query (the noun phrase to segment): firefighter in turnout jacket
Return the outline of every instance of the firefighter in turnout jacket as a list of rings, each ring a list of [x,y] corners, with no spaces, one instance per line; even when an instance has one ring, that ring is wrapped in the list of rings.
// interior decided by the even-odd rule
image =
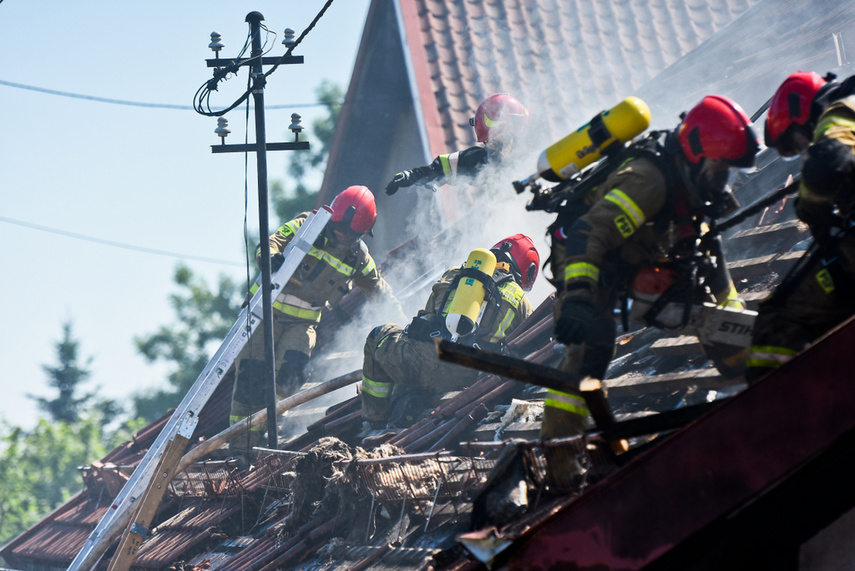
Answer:
[[[331,205],[332,217],[292,277],[273,301],[276,378],[276,392],[281,399],[294,393],[305,381],[305,369],[316,341],[316,328],[326,305],[334,306],[350,291],[353,283],[371,299],[386,295],[399,306],[389,286],[381,276],[362,238],[370,231],[376,219],[375,199],[366,186],[351,186],[336,196]],[[231,406],[230,423],[236,424],[265,406],[265,349],[262,337],[257,334],[250,339],[236,362],[236,375]],[[309,215],[307,211],[281,226],[269,239],[273,271],[278,270],[283,261],[282,252]],[[259,442],[263,426],[257,426],[248,432],[249,437],[232,440],[229,447],[238,450],[249,450]]]
[[[795,72],[784,81],[771,100],[766,122],[766,144],[786,157],[805,153],[796,208],[798,218],[809,225],[815,240],[806,256],[759,307],[745,379],[752,384],[765,374],[780,367],[827,331],[855,313],[855,297],[851,296],[855,282],[855,232],[851,231],[855,188],[855,75],[841,82],[833,81],[833,74],[823,78],[813,72]]]
[[[368,335],[364,348],[362,391],[362,414],[373,428],[384,428],[388,422],[397,427],[404,427],[412,423],[426,396],[461,389],[477,379],[478,371],[439,362],[433,338],[441,337],[491,350],[500,350],[504,338],[531,314],[532,307],[524,292],[531,289],[538,273],[539,256],[531,239],[523,234],[516,234],[497,243],[490,251],[474,250],[465,266],[448,269],[434,285],[426,305],[405,329],[393,323],[379,326]],[[475,311],[465,328],[457,318],[456,308],[473,285],[482,286],[480,298],[473,298]],[[486,273],[476,269],[484,257],[496,265]],[[479,320],[480,299],[485,300]]]
[[[501,160],[511,151],[516,136],[528,121],[529,112],[518,100],[506,93],[499,93],[488,96],[479,106],[474,117],[469,122],[474,128],[477,140],[479,144],[461,151],[438,156],[428,165],[397,173],[386,187],[386,193],[393,196],[399,188],[435,182],[452,183],[458,175],[475,177],[487,163]]]
[[[677,264],[697,253],[699,238],[705,230],[704,219],[720,217],[726,210],[735,208],[735,201],[727,184],[730,167],[751,167],[759,145],[750,121],[740,106],[726,97],[707,96],[684,116],[680,125],[673,131],[652,134],[627,148],[605,180],[584,194],[584,208],[563,220],[561,214],[550,229],[552,240],[552,269],[558,291],[555,306],[555,337],[567,347],[558,368],[568,372],[602,380],[614,353],[616,330],[614,311],[618,298],[631,290],[641,270]],[[546,400],[541,435],[545,439],[574,436],[585,430],[589,413],[584,399],[550,389]],[[742,308],[719,247],[716,252],[698,252],[709,262],[716,256],[711,274],[705,281],[705,291],[719,304]]]

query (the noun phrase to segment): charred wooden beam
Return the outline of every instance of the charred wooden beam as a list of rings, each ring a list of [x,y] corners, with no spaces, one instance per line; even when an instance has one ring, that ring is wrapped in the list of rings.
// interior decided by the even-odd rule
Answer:
[[[728,238],[728,241],[746,239],[752,240],[757,239],[761,239],[765,241],[772,239],[779,239],[791,241],[798,241],[809,236],[806,225],[795,219],[783,222],[750,228],[737,232]]]
[[[716,401],[694,405],[672,410],[616,422],[602,430],[603,437],[607,440],[612,440],[629,438],[681,428],[691,422],[716,408],[727,399],[722,399]]]
[[[676,337],[665,337],[654,342],[650,347],[650,351],[655,355],[667,356],[674,355],[694,355],[702,353],[702,347],[698,338],[693,335],[681,335]]]
[[[735,385],[744,384],[744,378],[738,377],[729,379],[724,377],[714,368],[694,370],[653,375],[643,375],[636,373],[632,373],[604,381],[609,395],[618,398],[624,398],[648,395],[655,393],[671,392],[691,386],[704,390],[719,390],[729,388]]]
[[[728,263],[727,266],[734,280],[746,279],[757,276],[763,276],[771,272],[776,272],[780,274],[786,273],[800,258],[804,256],[804,251],[794,251],[785,253],[780,255],[776,254],[772,254],[753,258],[750,258]]]
[[[600,380],[569,374],[547,366],[496,353],[465,346],[440,339],[436,341],[439,360],[495,374],[502,377],[555,390],[584,398],[594,421],[601,429],[613,423],[614,417],[609,407]]]
[[[583,397],[580,385],[583,379],[577,375],[572,375],[547,366],[497,353],[483,350],[440,339],[436,343],[440,360],[494,374],[502,377],[540,386]]]

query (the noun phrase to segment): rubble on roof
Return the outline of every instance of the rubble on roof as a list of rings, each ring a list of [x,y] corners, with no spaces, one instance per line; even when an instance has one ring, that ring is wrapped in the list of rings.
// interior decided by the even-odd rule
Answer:
[[[535,486],[517,499],[522,521],[534,520],[563,506],[620,466],[596,433],[551,444],[530,439],[538,430],[544,390],[483,373],[471,387],[445,395],[410,428],[363,433],[358,394],[330,407],[301,434],[280,443],[281,450],[256,449],[255,469],[239,473],[235,464],[214,459],[196,464],[174,480],[149,537],[140,551],[134,568],[230,569],[319,568],[426,568],[458,547],[457,537],[472,530],[473,505],[479,498],[504,450],[521,437],[528,441],[518,444]],[[636,329],[622,335],[605,383],[609,401],[619,421],[724,398],[742,390],[740,383],[720,377],[693,344],[652,329]],[[109,504],[110,492],[123,478],[121,465],[94,465],[84,470],[88,487],[77,501],[78,510],[44,523],[42,532],[12,543],[10,561],[68,561],[76,553],[71,543],[82,542]],[[729,244],[745,243],[743,259],[732,262],[740,290],[747,291],[766,281],[766,274],[804,234],[798,227],[785,221],[733,232]],[[534,362],[555,365],[561,350],[551,339],[551,296],[507,339],[510,353]],[[585,466],[573,488],[556,496],[546,468],[547,458],[565,456]],[[49,536],[66,536],[68,548],[52,554],[43,548]],[[476,521],[483,517],[514,520],[515,513],[499,513],[478,503]],[[138,461],[140,453],[134,444],[113,460]],[[69,536],[65,519],[86,513],[85,521],[77,519],[77,535]],[[634,439],[632,445],[643,451],[663,435]]]
[[[469,388],[443,396],[411,427],[373,433],[362,432],[358,393],[316,412],[304,431],[284,438],[279,450],[256,449],[253,470],[240,471],[234,462],[214,458],[194,464],[173,481],[133,568],[169,569],[474,569],[514,537],[570,505],[629,459],[655,447],[671,430],[663,430],[632,439],[630,452],[622,459],[609,452],[600,433],[545,444],[532,439],[538,432],[544,390],[484,373]],[[501,84],[540,96],[543,82],[516,82],[527,67],[556,77],[555,85],[568,78],[569,97],[547,92],[555,115],[569,114],[580,101],[588,101],[598,111],[601,96],[639,86],[759,2],[743,0],[702,2],[676,14],[668,3],[624,3],[628,10],[608,11],[602,3],[544,1],[525,13],[520,3],[416,0],[445,141],[454,149],[472,142],[467,120],[480,95]],[[745,388],[737,380],[722,378],[699,351],[694,337],[671,337],[655,329],[636,329],[623,334],[603,385],[618,421],[642,420],[655,414],[725,400]],[[87,489],[2,549],[3,558],[20,569],[64,569],[108,508],[117,489],[165,424],[166,417],[144,429],[97,464],[81,469]],[[740,293],[753,308],[802,255],[806,229],[793,220],[792,205],[782,202],[727,236],[731,271]],[[518,357],[551,366],[559,359],[561,347],[552,342],[552,301],[549,297],[510,339],[509,350]],[[490,474],[512,446],[531,474],[532,488],[514,497],[520,512],[497,514],[486,502]],[[744,205],[780,184],[793,165],[774,160],[768,152],[758,158],[758,171],[745,176],[738,194]],[[229,374],[205,407],[196,434],[209,439],[226,425],[233,377]],[[319,333],[319,352],[334,330],[359,308],[363,294],[355,291],[325,315]],[[556,494],[546,467],[547,459],[561,457],[580,463],[583,469],[571,488]],[[386,264],[410,263],[418,246],[410,242],[388,255]],[[498,43],[512,66],[493,66],[486,56]],[[499,534],[497,530],[472,530],[474,512],[476,529],[486,520],[511,519]],[[600,61],[607,61],[624,72],[600,74]],[[566,62],[571,72],[546,62]],[[629,85],[614,85],[617,76]],[[457,539],[463,536],[468,552]]]

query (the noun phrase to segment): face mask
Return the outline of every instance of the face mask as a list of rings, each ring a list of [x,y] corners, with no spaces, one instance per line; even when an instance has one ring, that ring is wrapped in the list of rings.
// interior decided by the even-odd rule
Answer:
[[[719,167],[712,170],[702,171],[699,176],[696,185],[702,199],[708,200],[721,194],[726,189],[729,176],[729,169]]]
[[[807,156],[807,148],[799,153],[785,156],[781,154],[781,159],[786,162],[792,162],[803,161]]]
[[[810,138],[804,133],[803,128],[796,124],[792,124],[777,140],[775,147],[780,156],[786,160],[796,160],[804,155],[810,143]]]
[[[700,166],[699,171],[695,178],[695,187],[702,206],[701,207],[705,214],[712,218],[718,218],[736,210],[739,205],[727,184],[730,176],[730,169],[728,165],[720,161],[715,161],[705,158]]]
[[[345,244],[355,243],[362,235],[354,232],[347,226],[343,224],[334,222],[329,225],[330,230],[328,237],[338,243]]]

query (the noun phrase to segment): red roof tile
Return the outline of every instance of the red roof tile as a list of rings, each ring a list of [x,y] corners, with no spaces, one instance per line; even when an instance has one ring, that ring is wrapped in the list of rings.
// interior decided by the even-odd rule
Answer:
[[[554,136],[562,135],[567,122],[585,121],[597,111],[617,101],[684,56],[759,0],[691,0],[687,2],[656,0],[617,0],[607,3],[573,0],[399,0],[404,19],[433,154],[470,145],[474,139],[468,121],[481,98],[494,91],[511,91],[523,101],[545,99],[545,105],[534,112],[545,117]],[[86,477],[96,481],[88,489],[8,546],[4,552],[30,564],[37,562],[66,566],[109,506],[110,487],[121,474],[98,468]],[[159,526],[159,539],[151,544],[151,565],[169,562],[164,554],[180,555],[188,542],[207,539],[207,530],[232,512],[237,502],[229,498],[171,501],[171,518]],[[103,462],[133,464],[158,434],[165,419],[136,434],[135,440],[113,451]],[[211,399],[197,431],[201,434],[217,433],[216,423],[227,419],[231,380]],[[746,54],[738,73],[749,79],[763,53]],[[338,426],[358,421],[358,400],[349,402]],[[270,551],[272,540],[264,537],[243,553]],[[407,444],[414,450],[429,449],[438,442],[413,438]],[[481,383],[492,392],[505,385],[495,384]],[[815,39],[799,36],[793,41],[807,43]],[[424,430],[437,430],[438,426],[425,422]],[[449,401],[441,411],[462,403]],[[418,427],[401,435],[410,438]],[[261,485],[248,479],[244,486]]]
[[[559,93],[550,95],[550,108],[537,112],[563,118],[571,109],[585,117],[626,96],[733,20],[760,0],[697,0],[688,3],[659,0],[618,0],[611,2],[592,2],[585,0],[523,2],[516,0],[400,0],[402,6],[413,5],[420,7],[421,23],[417,37],[410,37],[411,58],[417,59],[419,50],[425,53],[431,66],[431,96],[422,98],[423,112],[428,116],[439,111],[441,123],[443,146],[429,149],[432,156],[470,145],[474,140],[470,131],[456,127],[465,124],[480,100],[496,90],[510,92],[524,102],[541,100],[546,86],[558,86]],[[550,121],[559,136],[567,127],[564,121]]]

